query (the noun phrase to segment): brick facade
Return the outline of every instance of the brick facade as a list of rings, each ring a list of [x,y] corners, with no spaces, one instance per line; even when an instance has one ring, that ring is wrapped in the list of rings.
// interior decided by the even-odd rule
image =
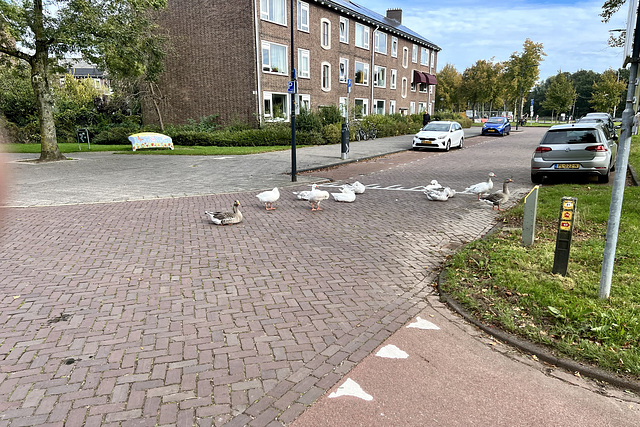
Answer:
[[[284,3],[285,23],[275,23],[261,15],[261,0],[245,0],[205,2],[200,0],[186,4],[177,0],[169,0],[168,8],[161,16],[160,23],[169,35],[171,46],[166,62],[166,70],[158,85],[163,97],[160,105],[165,123],[181,123],[216,113],[223,124],[237,119],[242,121],[271,120],[280,115],[285,121],[289,118],[287,90],[291,67],[290,60],[291,24],[294,24],[294,65],[298,72],[298,92],[313,110],[321,106],[338,105],[347,95],[347,83],[340,81],[340,59],[348,61],[347,76],[353,82],[349,102],[352,107],[355,101],[367,104],[365,113],[374,112],[374,101],[384,101],[384,114],[389,114],[391,102],[395,100],[395,112],[419,112],[419,106],[432,110],[435,99],[435,88],[423,91],[410,89],[415,70],[435,77],[438,47],[390,18],[401,19],[402,10],[389,10],[387,18],[346,1],[307,1],[308,15],[308,30],[298,30],[298,2],[294,3],[294,20],[289,15],[289,0]],[[368,49],[356,46],[356,23],[368,28]],[[302,76],[298,64],[300,48],[309,52],[309,77]],[[368,67],[368,84],[356,84],[355,63]],[[386,54],[374,52],[376,30],[386,35]],[[385,87],[374,87],[375,66],[383,66],[386,72]],[[348,20],[348,43],[340,42],[341,17]],[[145,105],[145,119],[149,122],[157,122],[157,115],[149,105]],[[329,68],[330,87],[323,88],[322,66]],[[329,46],[322,47],[322,25],[329,28]],[[267,48],[271,69],[263,69],[263,46]],[[398,46],[397,58],[391,55],[392,37],[397,38]],[[423,49],[427,52],[429,65],[421,65],[420,57]],[[392,69],[397,71],[396,89],[391,88]],[[415,44],[418,54],[417,63],[412,63],[412,52]],[[403,50],[408,50],[408,65],[403,67]],[[278,67],[286,49],[286,65]],[[406,96],[402,96],[403,78],[407,84]]]

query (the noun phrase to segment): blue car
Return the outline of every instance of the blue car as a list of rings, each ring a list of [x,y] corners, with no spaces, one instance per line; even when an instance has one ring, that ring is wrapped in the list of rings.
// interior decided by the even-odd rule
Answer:
[[[483,124],[482,131],[482,135],[498,135],[502,136],[509,135],[511,130],[511,125],[509,121],[506,117],[491,117]]]

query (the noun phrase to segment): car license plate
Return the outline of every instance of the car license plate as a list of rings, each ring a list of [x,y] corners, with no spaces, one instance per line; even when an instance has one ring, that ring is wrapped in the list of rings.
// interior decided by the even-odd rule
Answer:
[[[424,144],[432,144],[432,142],[428,140],[422,140],[421,143]]]
[[[579,169],[579,164],[572,163],[570,164],[556,164],[555,167],[557,169]]]
[[[491,132],[496,132],[496,130],[494,129],[489,129],[486,131]]]

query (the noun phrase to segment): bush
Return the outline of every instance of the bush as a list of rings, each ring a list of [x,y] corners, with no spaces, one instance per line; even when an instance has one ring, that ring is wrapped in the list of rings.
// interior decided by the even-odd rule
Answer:
[[[322,121],[322,126],[330,125],[331,124],[341,123],[345,120],[342,116],[338,107],[334,105],[328,106],[322,106],[318,107],[318,112],[320,117]]]
[[[329,144],[336,144],[341,143],[342,123],[335,123],[327,125],[322,128],[322,138],[324,138],[324,143]]]
[[[456,121],[464,128],[469,128],[472,124],[472,120],[462,113],[454,113],[450,111],[442,111],[432,114],[432,120],[439,120]]]
[[[322,120],[319,114],[310,111],[306,109],[302,109],[296,117],[296,131],[311,132],[321,132],[323,125]]]
[[[141,131],[140,127],[135,125],[123,125],[121,126],[113,126],[98,133],[93,137],[90,130],[90,142],[99,145],[127,145],[131,143],[127,138],[131,135]]]

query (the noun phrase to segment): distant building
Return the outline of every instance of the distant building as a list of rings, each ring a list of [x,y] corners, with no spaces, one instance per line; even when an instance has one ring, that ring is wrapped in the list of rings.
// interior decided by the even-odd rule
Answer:
[[[167,9],[160,15],[159,22],[168,35],[171,44],[165,65],[165,71],[158,83],[157,100],[164,122],[178,124],[210,115],[218,115],[221,122],[228,123],[237,119],[245,122],[290,120],[290,104],[287,90],[291,75],[291,25],[294,25],[294,66],[297,72],[299,107],[313,109],[329,105],[346,107],[348,80],[352,81],[349,104],[363,114],[419,113],[426,110],[432,113],[435,100],[436,70],[439,47],[402,24],[402,9],[391,9],[383,16],[347,0],[240,0],[211,3],[169,0]],[[145,122],[158,122],[156,107],[147,100],[144,106]],[[289,1],[294,1],[294,17],[289,16],[290,6]]]
[[[105,72],[97,68],[93,65],[81,59],[66,59],[67,68],[67,72],[77,79],[91,79],[93,82],[93,87],[105,95],[111,94],[111,89],[110,82]],[[61,77],[60,84],[63,84],[64,77]]]

